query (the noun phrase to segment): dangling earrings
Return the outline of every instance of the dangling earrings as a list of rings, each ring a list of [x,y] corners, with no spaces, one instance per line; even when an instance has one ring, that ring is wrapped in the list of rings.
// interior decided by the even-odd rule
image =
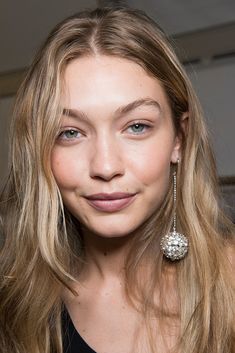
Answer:
[[[176,170],[174,170],[173,175],[173,205],[174,209],[173,224],[173,230],[162,238],[160,244],[161,251],[162,251],[164,255],[172,261],[179,260],[184,258],[188,251],[188,239],[182,234],[177,232],[176,229],[176,200],[177,190],[176,192],[177,186],[177,174]],[[177,162],[178,164],[179,162],[179,158]]]

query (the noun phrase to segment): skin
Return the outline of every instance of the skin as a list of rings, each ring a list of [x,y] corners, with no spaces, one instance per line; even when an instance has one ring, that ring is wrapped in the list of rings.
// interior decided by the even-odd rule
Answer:
[[[166,95],[158,80],[148,75],[139,65],[124,59],[106,56],[93,56],[76,59],[69,64],[65,72],[65,94],[63,98],[63,108],[71,110],[63,116],[60,133],[53,148],[51,160],[53,172],[65,205],[75,217],[79,219],[83,227],[84,240],[86,252],[86,267],[80,275],[78,284],[74,284],[74,288],[79,294],[77,298],[65,290],[63,299],[75,327],[90,346],[97,352],[108,352],[112,346],[112,353],[132,352],[133,343],[142,331],[142,352],[148,352],[144,331],[140,327],[141,317],[128,302],[125,297],[123,271],[124,261],[131,238],[138,235],[139,228],[160,206],[169,186],[171,163],[176,163],[180,155],[180,138],[176,136],[173,126],[171,112]],[[115,212],[102,212],[91,207],[85,197],[91,193],[131,192],[136,194],[133,202],[122,210]],[[120,115],[120,108],[136,101],[145,99],[148,102]],[[159,335],[158,346],[164,353],[164,345]],[[173,336],[169,335],[167,342],[171,341]]]
[[[147,75],[145,71],[135,63],[122,59],[104,56],[79,58],[69,64],[65,73],[65,87],[64,108],[73,109],[71,116],[63,115],[61,130],[62,134],[58,137],[52,153],[52,169],[66,206],[81,222],[88,230],[105,238],[122,237],[131,233],[139,227],[160,205],[166,193],[169,183],[170,164],[176,162],[179,157],[180,143],[174,132],[169,105],[165,94],[158,81]],[[87,203],[85,195],[100,193],[122,192],[136,193],[135,200],[131,205],[117,212],[110,213],[97,211]],[[117,109],[137,100],[147,98],[152,99],[158,103],[159,107],[145,104],[125,114],[114,114]],[[132,127],[137,123],[145,124],[147,126]],[[82,113],[87,117],[82,119],[77,115]],[[69,128],[75,132],[68,132]]]

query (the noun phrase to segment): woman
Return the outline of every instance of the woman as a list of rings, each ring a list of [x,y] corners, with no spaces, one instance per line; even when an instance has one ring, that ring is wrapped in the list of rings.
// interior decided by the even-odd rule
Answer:
[[[234,290],[232,274],[232,263],[234,244],[234,228],[219,209],[215,166],[200,108],[190,83],[167,39],[159,27],[142,12],[131,9],[106,9],[82,12],[66,20],[55,28],[37,56],[17,96],[12,133],[11,170],[1,198],[1,219],[4,243],[1,253],[1,309],[0,351],[13,353],[86,352],[154,352],[230,353],[235,351],[234,334]]]

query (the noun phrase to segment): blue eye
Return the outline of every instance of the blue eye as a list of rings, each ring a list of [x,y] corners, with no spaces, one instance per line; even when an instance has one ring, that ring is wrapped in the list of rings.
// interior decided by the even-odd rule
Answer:
[[[140,134],[146,132],[146,129],[150,128],[149,127],[148,125],[141,123],[137,123],[130,125],[128,128],[128,130],[132,130],[129,132],[136,134]]]
[[[73,139],[78,138],[82,135],[81,134],[78,130],[73,129],[70,129],[63,131],[59,134],[59,138],[62,139],[69,140]]]

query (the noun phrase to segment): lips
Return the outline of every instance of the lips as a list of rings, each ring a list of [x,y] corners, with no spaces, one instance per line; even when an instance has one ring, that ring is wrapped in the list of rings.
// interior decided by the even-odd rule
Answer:
[[[134,200],[136,196],[136,194],[124,193],[117,192],[115,193],[108,194],[106,193],[102,193],[90,195],[86,197],[88,204],[97,210],[104,212],[115,212],[121,210],[126,207],[130,205]]]

